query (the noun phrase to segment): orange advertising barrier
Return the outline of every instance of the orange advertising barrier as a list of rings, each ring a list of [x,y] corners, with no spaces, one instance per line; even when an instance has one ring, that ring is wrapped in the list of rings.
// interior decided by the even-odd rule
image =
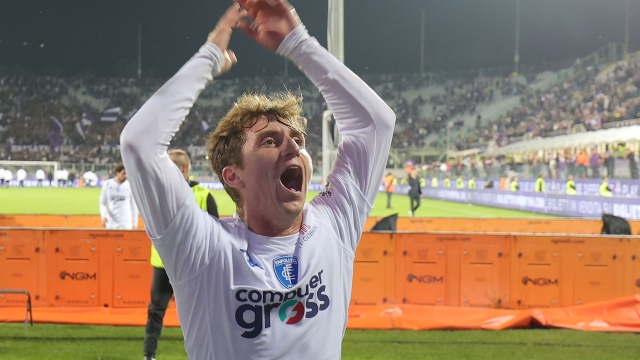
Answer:
[[[601,234],[602,221],[593,219],[521,219],[487,218],[427,218],[399,217],[397,221],[397,231],[416,231],[431,232],[435,231],[458,232],[479,232],[534,233]],[[7,215],[0,215],[0,227],[43,227],[76,229],[91,228],[102,228],[100,217],[96,215],[30,215],[11,214]],[[370,230],[382,217],[369,217],[364,225],[365,232]],[[640,233],[640,221],[629,221],[633,233]],[[143,219],[139,217],[139,228],[144,228]]]
[[[586,304],[640,293],[640,237],[547,234],[543,235],[405,232],[401,233],[364,233],[355,255],[351,306],[384,306],[394,304],[486,308],[521,309],[563,307]],[[143,230],[124,231],[0,228],[0,289],[24,289],[32,294],[34,307],[147,307],[152,271],[149,261],[150,242]],[[24,298],[4,295],[0,297],[0,306],[24,305]]]
[[[590,331],[615,332],[640,332],[640,296],[636,295],[585,305],[562,308],[517,310],[419,305],[349,306],[348,329],[384,329],[429,330],[445,329],[452,330],[470,330],[475,329],[498,330],[541,326]],[[116,309],[103,307],[87,308],[70,308],[34,308],[34,322],[40,323],[143,326],[146,324],[147,312],[145,308]],[[0,307],[0,322],[24,322],[24,307]],[[168,308],[164,320],[164,326],[174,327],[180,325],[175,308]]]
[[[98,215],[32,215],[10,214],[3,215],[0,215],[0,227],[36,227],[77,229],[94,228],[98,229],[103,228],[100,216]],[[138,228],[144,228],[144,224],[141,217],[139,217]]]
[[[591,219],[516,219],[482,218],[427,218],[399,217],[397,221],[397,231],[418,231],[431,232],[435,231],[458,232],[475,232],[532,233],[601,234],[602,221]],[[366,222],[364,229],[368,232],[382,217],[369,217]],[[640,232],[640,221],[629,221],[633,234]]]

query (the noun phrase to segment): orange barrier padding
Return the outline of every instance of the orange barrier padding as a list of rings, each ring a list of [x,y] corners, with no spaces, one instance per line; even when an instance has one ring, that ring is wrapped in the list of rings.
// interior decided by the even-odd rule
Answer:
[[[33,313],[34,323],[78,324],[91,325],[139,326],[145,326],[147,321],[147,308],[116,308],[94,307],[71,307],[49,308],[33,308]],[[2,307],[0,310],[0,322],[24,322],[25,314],[25,309],[16,307]],[[163,326],[168,327],[175,327],[179,326],[176,308],[167,308],[163,322]]]
[[[5,215],[0,215],[0,227],[36,227],[82,229],[91,228],[98,229],[103,228],[100,216],[98,215],[34,215],[12,214]],[[138,228],[144,228],[144,224],[141,217],[139,216]]]
[[[144,232],[137,231],[124,238],[114,238],[112,250],[113,256],[113,295],[114,297],[112,302],[114,307],[139,307],[146,308],[150,300],[150,292],[153,270],[149,263],[150,255],[151,242]]]
[[[40,254],[43,246],[43,232],[35,230],[4,230],[0,229],[0,289],[19,289],[26,290],[30,293],[32,300],[32,305],[45,305],[43,302],[44,294],[39,292],[41,279],[40,272],[44,267],[41,260]],[[13,306],[20,305],[25,306],[27,299],[24,295],[10,294],[0,294],[0,306]]]
[[[104,232],[81,230],[45,230],[45,234],[48,286],[48,299],[49,306],[85,306],[90,307],[99,306],[99,275],[102,276],[99,271],[100,256],[98,239]]]
[[[396,244],[396,303],[456,306],[487,307],[492,308],[509,306],[510,252],[512,236],[497,234],[452,234],[396,233],[394,237]],[[365,242],[370,233],[365,233],[361,243]]]
[[[392,233],[369,233],[364,235],[357,249],[354,264],[354,273],[352,289],[351,305],[375,305],[396,302],[395,295],[395,245]]]
[[[636,295],[590,304],[561,308],[516,310],[418,305],[356,306],[349,306],[348,329],[385,329],[430,330],[446,329],[453,330],[471,330],[475,329],[498,330],[521,328],[528,328],[535,324],[551,327],[590,331],[613,332],[640,332],[640,296]],[[146,324],[147,310],[142,308],[133,308],[121,309],[97,307],[73,308],[37,308],[33,310],[34,322],[39,323],[110,325],[144,326]],[[0,311],[0,322],[23,322],[25,314],[24,307],[2,307]],[[179,326],[176,310],[169,307],[164,318],[164,326]]]
[[[515,307],[520,308],[571,306],[595,302],[637,293],[638,290],[628,286],[629,276],[625,276],[633,266],[631,260],[625,260],[625,256],[631,243],[637,243],[636,239],[595,236],[537,236],[515,235],[514,248],[512,259],[513,273],[511,287],[512,297],[516,302]]]
[[[602,221],[591,219],[511,219],[489,218],[423,218],[401,217],[397,221],[397,227],[398,231],[421,231],[430,232],[435,231],[458,232],[470,232],[547,233],[586,234],[600,234],[602,227]],[[365,224],[364,230],[369,231],[382,218],[378,217],[370,217]],[[629,221],[634,234],[640,229],[640,221]]]

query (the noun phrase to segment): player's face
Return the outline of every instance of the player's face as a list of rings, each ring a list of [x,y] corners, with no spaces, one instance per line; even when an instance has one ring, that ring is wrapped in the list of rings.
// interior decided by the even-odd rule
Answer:
[[[116,178],[119,183],[121,183],[127,180],[127,177],[126,170],[122,170],[122,171],[116,174]]]
[[[242,149],[243,163],[243,169],[237,169],[238,173],[244,184],[240,191],[246,213],[249,218],[249,224],[255,218],[275,219],[284,223],[299,216],[303,209],[307,193],[307,186],[310,179],[312,170],[310,157],[304,148],[305,142],[303,134],[277,121],[273,117],[269,120],[264,116],[251,128],[246,131],[246,141]]]

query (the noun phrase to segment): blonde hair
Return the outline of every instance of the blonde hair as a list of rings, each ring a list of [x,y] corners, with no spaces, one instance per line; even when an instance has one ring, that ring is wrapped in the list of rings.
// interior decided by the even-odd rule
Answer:
[[[214,132],[210,134],[207,140],[207,152],[209,161],[213,170],[219,178],[225,189],[238,207],[240,199],[238,191],[227,185],[222,177],[222,171],[226,166],[235,165],[239,168],[243,168],[242,149],[246,141],[246,131],[254,126],[261,117],[274,115],[277,121],[304,134],[308,121],[301,115],[302,109],[302,97],[297,97],[288,92],[268,95],[262,94],[243,94],[219,123]]]

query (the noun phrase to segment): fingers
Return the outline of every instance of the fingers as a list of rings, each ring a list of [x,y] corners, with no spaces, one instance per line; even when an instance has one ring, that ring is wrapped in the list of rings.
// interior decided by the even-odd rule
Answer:
[[[217,45],[223,52],[227,47],[230,40],[231,34],[234,28],[237,27],[240,20],[248,15],[248,12],[240,7],[236,2],[233,5],[229,7],[223,16],[219,20],[215,28],[208,36],[208,41]]]

